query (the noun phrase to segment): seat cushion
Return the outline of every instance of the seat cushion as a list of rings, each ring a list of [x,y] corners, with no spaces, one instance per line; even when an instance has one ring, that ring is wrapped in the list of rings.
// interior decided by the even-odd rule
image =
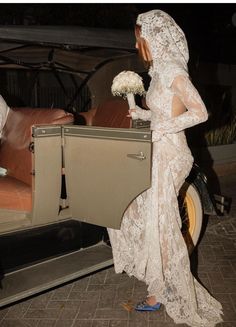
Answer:
[[[22,211],[31,212],[32,202],[31,187],[28,185],[14,178],[9,176],[4,176],[6,177],[0,177],[0,207],[1,209],[5,209]]]
[[[27,184],[32,186],[32,155],[29,150],[29,146],[31,141],[31,128],[33,125],[46,124],[65,124],[72,123],[74,119],[73,115],[61,109],[37,108],[14,108],[9,111],[8,117],[5,126],[3,130],[0,151],[0,167],[7,168],[9,176],[14,177]]]
[[[113,99],[105,101],[105,102],[100,104],[97,108],[95,115],[93,118],[92,125],[95,126],[106,127],[123,128],[127,128],[131,127],[131,119],[127,116],[129,108],[128,103],[127,101],[121,98],[113,98]]]

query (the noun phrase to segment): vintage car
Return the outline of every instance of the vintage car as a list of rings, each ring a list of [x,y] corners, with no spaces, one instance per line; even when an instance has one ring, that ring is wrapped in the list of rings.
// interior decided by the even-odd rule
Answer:
[[[132,31],[119,31],[84,28],[3,26],[0,29],[0,45],[1,93],[11,108],[3,133],[0,149],[0,167],[7,169],[7,175],[0,177],[0,269],[1,278],[0,307],[70,281],[113,264],[106,227],[119,229],[124,211],[132,200],[151,186],[150,171],[152,146],[150,129],[146,123],[139,120],[131,122],[127,116],[128,104],[124,99],[111,97],[110,87],[114,76],[122,70],[134,70],[146,78],[146,74],[134,48],[134,39]],[[183,226],[182,232],[191,253],[199,238],[204,214],[215,214],[223,211],[223,205],[218,206],[213,195],[208,192],[207,178],[195,164],[180,193],[179,204]]]

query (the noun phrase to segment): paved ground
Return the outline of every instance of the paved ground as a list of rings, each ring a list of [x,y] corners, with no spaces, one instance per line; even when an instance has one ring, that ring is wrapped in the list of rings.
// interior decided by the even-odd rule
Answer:
[[[0,310],[0,327],[21,327],[25,326],[42,327],[163,327],[171,327],[176,326],[166,314],[163,307],[158,313],[138,313],[134,311],[129,311],[129,303],[135,303],[144,297],[146,293],[146,286],[133,278],[128,277],[124,274],[116,275],[113,268],[110,268],[41,295],[4,309]],[[195,273],[208,290],[222,303],[224,312],[224,321],[218,327],[231,327],[236,326],[236,175],[221,177],[220,182],[222,193],[233,198],[230,214],[222,218],[210,217],[204,234],[200,244],[192,257],[192,262]]]

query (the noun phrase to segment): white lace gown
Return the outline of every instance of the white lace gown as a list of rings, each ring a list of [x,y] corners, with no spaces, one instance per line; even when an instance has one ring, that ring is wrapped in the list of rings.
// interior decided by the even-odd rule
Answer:
[[[149,296],[154,295],[158,301],[165,305],[167,313],[177,323],[184,323],[194,327],[212,327],[221,321],[221,304],[212,297],[197,281],[191,274],[189,257],[186,245],[181,233],[181,220],[179,212],[177,198],[179,190],[192,168],[193,158],[187,144],[184,129],[205,121],[207,117],[207,111],[197,91],[192,84],[186,72],[178,68],[168,71],[168,67],[159,74],[153,70],[152,79],[146,97],[146,101],[150,110],[144,110],[139,107],[133,117],[151,121],[153,147],[152,162],[152,187],[138,196],[130,205],[124,214],[120,230],[108,229],[113,252],[115,270],[118,274],[124,271],[130,276],[134,276],[147,284]],[[173,118],[172,105],[175,96],[179,98],[188,110],[182,114]]]

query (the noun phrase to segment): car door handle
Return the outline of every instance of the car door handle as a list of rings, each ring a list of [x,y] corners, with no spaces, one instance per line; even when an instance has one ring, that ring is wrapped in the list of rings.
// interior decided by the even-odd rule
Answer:
[[[139,152],[138,154],[127,154],[127,157],[139,160],[141,160],[141,161],[146,159],[146,157],[143,152]]]

